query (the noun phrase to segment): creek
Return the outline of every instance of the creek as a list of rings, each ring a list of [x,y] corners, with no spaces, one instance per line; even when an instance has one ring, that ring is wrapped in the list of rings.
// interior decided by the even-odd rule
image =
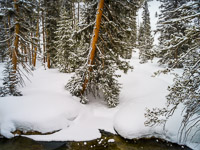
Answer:
[[[151,138],[145,139],[147,138],[128,140],[123,138],[118,135],[113,134],[102,130],[100,130],[101,134],[101,138],[89,141],[80,141],[82,142],[72,141],[59,142],[57,141],[47,142],[35,141],[26,137],[20,136],[15,137],[11,139],[7,139],[3,138],[0,139],[0,150],[91,150],[89,149],[98,150],[191,150],[190,148],[173,143],[168,142],[164,140],[155,138]]]

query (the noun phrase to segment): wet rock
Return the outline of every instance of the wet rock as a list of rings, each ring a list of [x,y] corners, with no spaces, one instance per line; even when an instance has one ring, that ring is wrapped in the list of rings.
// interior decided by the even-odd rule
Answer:
[[[39,143],[31,139],[24,137],[15,137],[11,139],[6,139],[4,138],[0,139],[0,150],[44,150],[43,144],[42,146],[40,143]]]

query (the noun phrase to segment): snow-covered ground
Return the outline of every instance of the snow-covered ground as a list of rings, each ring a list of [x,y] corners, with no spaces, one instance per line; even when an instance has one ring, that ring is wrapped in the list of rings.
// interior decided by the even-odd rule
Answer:
[[[0,98],[0,134],[10,138],[14,136],[11,132],[17,129],[25,131],[39,131],[44,133],[59,130],[60,131],[50,135],[30,135],[29,137],[35,140],[44,141],[61,141],[74,140],[78,141],[83,140],[91,140],[100,137],[99,129],[103,129],[110,132],[115,133],[114,128],[118,133],[126,138],[132,138],[149,137],[154,136],[163,138],[173,142],[178,142],[177,134],[181,119],[180,110],[176,112],[174,116],[167,124],[165,134],[162,127],[145,127],[144,124],[145,119],[144,115],[146,107],[150,108],[155,107],[162,107],[165,103],[165,97],[168,93],[167,88],[172,82],[173,76],[169,75],[162,75],[158,77],[151,77],[154,71],[156,71],[161,68],[156,63],[155,59],[153,63],[139,64],[138,51],[134,52],[130,63],[134,66],[134,70],[130,71],[119,79],[123,86],[120,96],[120,104],[115,108],[108,108],[103,101],[104,100],[91,98],[90,104],[84,105],[79,103],[79,99],[71,96],[69,92],[63,88],[72,74],[67,74],[61,73],[56,69],[45,70],[40,64],[30,77],[31,82],[27,81],[26,86],[21,88],[23,95],[22,97],[6,97]],[[191,146],[195,149],[199,149],[200,147],[194,147],[198,144],[193,142],[194,143],[187,143],[188,146]]]

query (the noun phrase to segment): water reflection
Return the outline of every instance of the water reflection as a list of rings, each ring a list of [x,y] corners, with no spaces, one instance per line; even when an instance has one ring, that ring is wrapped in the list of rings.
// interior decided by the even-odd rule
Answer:
[[[190,150],[190,148],[176,144],[171,143],[166,141],[154,138],[149,139],[131,140],[127,140],[120,137],[120,136],[109,133],[110,132],[101,131],[102,137],[91,141],[75,142],[74,141],[68,142],[38,142],[28,138],[24,137],[16,137],[12,139],[0,139],[0,150],[91,150],[89,149],[98,150]]]

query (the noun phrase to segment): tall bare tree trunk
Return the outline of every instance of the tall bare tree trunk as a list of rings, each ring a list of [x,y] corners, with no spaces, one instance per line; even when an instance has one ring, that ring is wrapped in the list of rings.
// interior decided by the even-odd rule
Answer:
[[[16,20],[15,29],[15,37],[14,44],[14,48],[12,52],[12,60],[13,68],[16,72],[17,68],[17,56],[18,50],[19,40],[19,36],[20,26],[18,22],[16,21],[18,21],[16,18],[15,22]],[[14,7],[17,12],[18,13],[19,13],[18,0],[14,0]]]
[[[33,48],[34,50],[33,37],[33,32],[31,32],[31,62],[33,66],[34,62],[34,53]]]
[[[51,53],[47,52],[47,57],[46,55],[47,59],[46,57],[47,61],[47,67],[50,68],[50,62],[51,64],[50,59],[50,54]],[[46,39],[46,50],[50,49],[49,48],[49,46],[48,41],[49,43],[48,39],[49,38],[47,38]],[[47,37],[48,37],[48,32],[46,30],[46,37]]]
[[[50,55],[51,54],[47,53],[47,67],[50,68]]]
[[[37,51],[38,47],[36,45],[35,49],[34,54],[33,66],[35,67],[36,65]],[[37,23],[36,36],[37,39],[39,36],[39,11],[38,9],[38,14]],[[38,42],[38,41],[37,40],[37,42]]]
[[[28,58],[29,64],[31,67],[32,63],[32,52],[31,48],[32,44],[29,43],[27,49],[28,47]],[[31,34],[30,36],[32,37]]]
[[[27,52],[27,48],[25,44],[24,48],[25,60],[26,63],[28,60]]]
[[[44,20],[44,12],[42,9],[42,27],[43,41],[43,56],[44,54],[43,60],[44,64],[46,62],[45,51],[46,50],[45,47],[46,49],[45,44],[45,33]]]
[[[92,65],[94,60],[96,48],[96,44],[98,39],[98,36],[100,28],[101,20],[103,12],[104,0],[100,0],[99,2],[96,18],[96,22],[94,27],[92,39],[91,46],[90,46],[91,48],[90,55],[88,59],[88,64],[91,65]],[[88,80],[86,77],[83,85],[82,94],[83,94],[87,86]],[[92,70],[92,68],[89,68],[89,72],[93,71]]]

